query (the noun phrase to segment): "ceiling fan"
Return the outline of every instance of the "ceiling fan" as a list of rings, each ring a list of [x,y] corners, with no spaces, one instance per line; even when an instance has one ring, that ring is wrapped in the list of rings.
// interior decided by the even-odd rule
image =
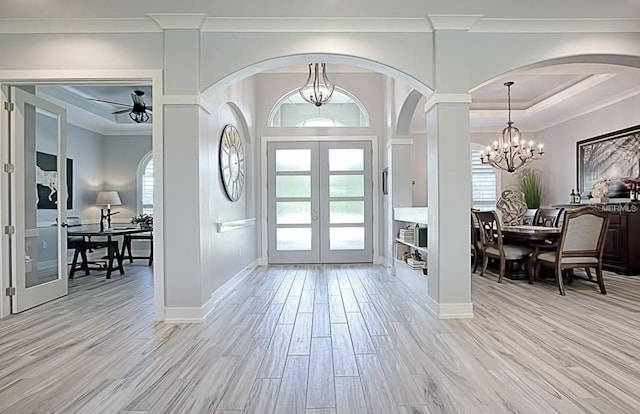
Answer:
[[[142,123],[147,122],[150,118],[149,113],[152,113],[152,106],[148,106],[145,104],[143,96],[146,94],[141,90],[134,90],[131,94],[133,104],[132,105],[109,101],[89,98],[89,100],[117,105],[127,107],[127,109],[117,110],[111,114],[118,114],[129,113],[129,117],[136,123]]]

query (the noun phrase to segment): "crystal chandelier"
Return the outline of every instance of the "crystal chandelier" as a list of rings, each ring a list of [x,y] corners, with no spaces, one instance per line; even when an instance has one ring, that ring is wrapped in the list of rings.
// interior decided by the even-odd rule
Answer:
[[[533,141],[527,142],[521,139],[521,134],[518,128],[514,126],[511,117],[511,95],[510,90],[514,82],[510,81],[503,84],[508,88],[508,118],[507,127],[502,130],[498,140],[494,141],[492,145],[487,146],[487,151],[481,152],[481,162],[484,164],[488,163],[495,168],[504,170],[511,173],[523,166],[540,157],[544,154],[543,145],[539,144],[536,151]]]
[[[309,65],[308,78],[304,85],[299,88],[299,92],[302,98],[306,101],[313,104],[318,107],[322,106],[330,101],[335,87],[329,80],[327,76],[325,63],[321,63],[321,75],[319,72],[320,64],[317,63]],[[312,66],[313,68],[313,76],[312,73]]]

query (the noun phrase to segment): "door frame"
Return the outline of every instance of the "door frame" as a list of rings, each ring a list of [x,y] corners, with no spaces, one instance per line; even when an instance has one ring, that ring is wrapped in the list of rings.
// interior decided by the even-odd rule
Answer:
[[[371,143],[372,153],[372,170],[373,190],[372,188],[373,218],[372,228],[373,234],[373,263],[378,264],[382,263],[382,259],[379,256],[379,248],[380,238],[379,234],[380,224],[380,216],[378,160],[378,136],[367,135],[365,136],[346,136],[337,135],[333,136],[262,136],[260,142],[260,162],[261,180],[260,184],[261,228],[261,252],[260,265],[268,265],[268,243],[269,239],[268,235],[267,214],[268,206],[267,179],[268,170],[267,159],[267,145],[271,142],[316,142],[339,141],[367,141]]]
[[[41,84],[64,84],[85,83],[150,82],[153,90],[152,106],[156,108],[152,125],[152,147],[154,162],[157,166],[154,172],[154,250],[155,259],[153,264],[154,280],[154,312],[156,321],[164,321],[165,317],[164,223],[163,164],[164,155],[163,140],[163,102],[164,98],[163,83],[163,71],[159,69],[129,70],[108,69],[106,70],[0,70],[0,101],[8,102],[10,85]],[[5,196],[5,176],[0,181],[0,218],[2,222],[2,234],[0,238],[0,248],[2,259],[0,283],[0,319],[11,314],[10,302],[4,291],[10,286],[9,247],[10,243],[4,232],[3,228],[9,221],[9,197]],[[0,109],[0,164],[8,163],[9,113],[4,108],[2,103]]]

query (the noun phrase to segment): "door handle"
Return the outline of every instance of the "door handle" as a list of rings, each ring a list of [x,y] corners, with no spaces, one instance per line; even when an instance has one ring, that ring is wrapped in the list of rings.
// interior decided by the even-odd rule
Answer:
[[[61,223],[61,227],[68,227],[68,224],[66,222],[62,222],[64,223]]]

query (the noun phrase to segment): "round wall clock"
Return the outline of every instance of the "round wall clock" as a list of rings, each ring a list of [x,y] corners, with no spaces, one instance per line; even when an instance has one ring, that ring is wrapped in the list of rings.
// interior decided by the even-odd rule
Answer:
[[[241,196],[245,181],[245,159],[242,139],[237,129],[231,125],[226,125],[223,130],[220,143],[219,157],[219,161],[222,180],[225,191],[228,197],[232,201],[237,201]]]

